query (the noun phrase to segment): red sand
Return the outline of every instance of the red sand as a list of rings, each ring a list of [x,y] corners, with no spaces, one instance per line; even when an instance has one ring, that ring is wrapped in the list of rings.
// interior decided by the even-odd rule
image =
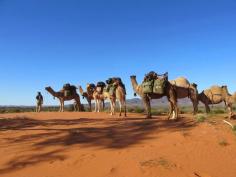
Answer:
[[[184,115],[178,122],[165,120],[166,116],[159,116],[149,120],[145,119],[143,115],[136,114],[132,114],[127,118],[112,117],[104,113],[26,113],[22,114],[4,114],[0,115],[0,176],[3,177],[236,177],[236,136],[228,126],[222,122],[223,118],[212,119],[204,123],[196,123],[191,115]]]

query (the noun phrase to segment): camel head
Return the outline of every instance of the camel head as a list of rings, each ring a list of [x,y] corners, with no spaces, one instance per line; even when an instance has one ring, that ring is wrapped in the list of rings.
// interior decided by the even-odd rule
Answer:
[[[85,96],[86,98],[86,94],[83,90],[81,86],[79,86],[79,91],[83,98],[83,100]]]
[[[79,91],[82,96],[84,92],[81,86],[79,86]]]
[[[53,89],[49,86],[44,88],[46,89],[45,90],[49,92],[51,95],[52,93],[54,100],[55,98],[55,93]]]
[[[87,82],[86,89],[89,89],[90,88],[90,84],[88,83]]]
[[[131,75],[130,77],[134,92],[134,96],[137,96],[137,94],[140,95],[142,94],[142,90],[140,86],[139,86],[137,82],[136,77],[135,75]]]
[[[50,91],[53,89],[49,86],[44,88],[46,89],[45,90],[49,92]]]

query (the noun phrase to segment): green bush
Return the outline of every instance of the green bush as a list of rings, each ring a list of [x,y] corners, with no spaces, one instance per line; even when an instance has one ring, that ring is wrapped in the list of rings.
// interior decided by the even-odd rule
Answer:
[[[214,114],[224,114],[225,112],[225,110],[221,109],[216,109],[212,111]]]
[[[207,116],[203,114],[200,114],[196,115],[196,118],[197,122],[204,122],[206,120]]]
[[[135,107],[134,110],[135,113],[144,113],[146,111],[144,109],[139,107]]]
[[[128,107],[127,110],[127,112],[133,113],[134,112],[134,108],[130,107]]]

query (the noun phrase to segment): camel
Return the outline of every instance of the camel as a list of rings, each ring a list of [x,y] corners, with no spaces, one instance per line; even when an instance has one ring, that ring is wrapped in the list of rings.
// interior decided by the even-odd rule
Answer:
[[[119,116],[122,116],[122,109],[124,110],[124,114],[125,118],[127,116],[126,103],[126,92],[125,88],[120,85],[118,81],[116,81],[112,84],[116,87],[115,93],[112,95],[110,95],[111,103],[112,103],[111,108],[111,115],[114,115],[115,113],[115,106],[116,100],[118,101],[119,105]]]
[[[229,94],[227,86],[213,86],[203,91],[198,95],[198,99],[205,105],[206,112],[208,113],[210,112],[210,108],[209,105],[212,104],[218,104],[222,102],[224,102],[228,110],[228,118],[231,119],[233,115],[233,103],[235,103],[236,101],[236,91],[233,96]]]
[[[115,92],[113,93],[106,91],[105,87],[101,90],[103,90],[102,94],[96,87],[94,94],[93,93],[93,97],[95,101],[95,110],[98,112],[100,112],[100,109],[101,101],[108,99],[110,103],[110,111],[111,115],[115,115],[115,111],[116,101],[118,101],[119,105],[119,116],[122,116],[122,109],[124,110],[124,114],[125,118],[127,116],[126,105],[126,92],[124,88],[118,83],[120,82],[114,82],[113,84],[115,87]]]
[[[180,77],[176,79],[169,82],[174,86],[175,86],[176,93],[177,95],[177,99],[190,98],[193,105],[193,113],[194,115],[197,114],[198,110],[198,95],[197,84],[194,83],[190,84],[190,83],[187,79],[183,77]]]
[[[94,98],[95,94],[94,96],[94,92],[90,87],[92,86],[89,84],[88,83],[86,87],[86,91],[85,93],[81,86],[79,86],[79,88],[80,94],[84,97],[82,98],[86,98],[87,102],[88,102],[90,111],[92,111],[92,100],[96,100]],[[103,105],[103,111],[105,107],[105,103],[104,98],[101,98],[101,101]],[[96,103],[95,104],[95,112],[97,112]]]
[[[170,107],[171,109],[168,116],[168,118],[169,120],[172,114],[172,119],[176,119],[178,118],[178,114],[177,97],[175,91],[175,90],[172,84],[168,81],[167,82],[164,94],[157,94],[153,93],[149,94],[145,94],[143,93],[143,89],[141,85],[138,85],[136,78],[136,76],[130,76],[130,77],[134,92],[138,94],[142,99],[146,110],[147,114],[146,118],[150,118],[152,117],[151,110],[151,102],[150,104],[151,99],[159,99],[165,96],[167,96],[168,100],[170,104]]]
[[[71,96],[65,96],[63,91],[62,90],[58,92],[56,92],[50,87],[46,87],[45,90],[47,90],[55,99],[55,97],[59,99],[60,103],[60,107],[59,112],[64,112],[64,101],[66,101],[73,100],[73,98],[78,106],[78,110],[80,111],[81,106],[80,97],[76,92],[76,90],[73,92]]]

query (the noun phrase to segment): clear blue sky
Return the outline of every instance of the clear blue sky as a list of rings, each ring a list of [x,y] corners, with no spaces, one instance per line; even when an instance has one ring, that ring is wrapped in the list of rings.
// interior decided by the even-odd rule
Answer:
[[[121,76],[128,88],[128,99],[133,97],[129,76],[135,74],[140,83],[145,73],[153,69],[160,73],[168,71],[171,79],[181,76],[185,76],[192,82],[198,83],[199,91],[215,84],[227,84],[231,92],[236,91],[236,79],[235,75],[236,61],[236,0],[230,0],[142,0],[40,0],[0,0],[0,74],[1,78],[0,97],[0,105],[35,105],[35,93],[41,90],[45,98],[45,104],[57,104],[58,102],[53,100],[51,96],[44,91],[44,87],[49,85],[58,90],[67,82],[84,87],[88,82],[95,82],[106,79],[111,76]]]

